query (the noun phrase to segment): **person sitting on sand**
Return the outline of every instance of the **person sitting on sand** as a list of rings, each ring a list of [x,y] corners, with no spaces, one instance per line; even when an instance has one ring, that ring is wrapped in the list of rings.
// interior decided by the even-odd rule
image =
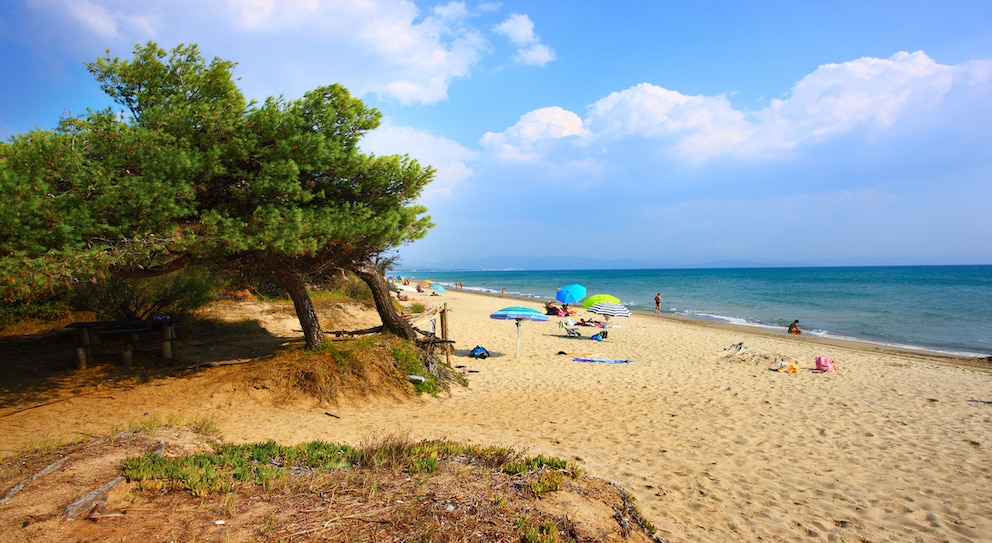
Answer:
[[[789,325],[788,329],[788,333],[793,334],[802,334],[802,330],[800,329],[798,324],[799,320],[795,320]]]
[[[548,315],[557,316],[561,316],[560,314],[561,310],[550,301],[545,302],[546,314]]]

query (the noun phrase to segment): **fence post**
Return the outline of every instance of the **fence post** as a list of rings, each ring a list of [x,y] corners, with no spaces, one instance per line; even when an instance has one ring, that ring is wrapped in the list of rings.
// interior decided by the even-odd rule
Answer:
[[[447,308],[447,304],[443,302],[440,314],[441,340],[448,340]],[[450,366],[450,358],[451,348],[450,344],[443,344],[446,357],[446,363]]]

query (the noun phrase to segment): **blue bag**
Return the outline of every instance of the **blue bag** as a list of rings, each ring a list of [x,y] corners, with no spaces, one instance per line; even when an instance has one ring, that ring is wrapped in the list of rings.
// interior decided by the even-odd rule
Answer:
[[[471,351],[471,355],[473,358],[484,359],[489,357],[489,352],[483,347],[478,345]]]

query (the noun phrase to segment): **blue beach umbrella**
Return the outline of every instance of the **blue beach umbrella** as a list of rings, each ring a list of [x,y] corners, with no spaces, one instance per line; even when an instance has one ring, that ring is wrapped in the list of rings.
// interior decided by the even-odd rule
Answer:
[[[433,290],[441,294],[445,294],[447,292],[445,288],[440,285],[436,284],[432,284],[431,287]]]
[[[490,315],[490,318],[498,320],[512,320],[516,322],[517,332],[517,336],[516,353],[515,358],[519,358],[520,345],[521,323],[524,320],[539,321],[549,321],[548,316],[535,309],[517,306],[506,307],[499,310]]]
[[[556,293],[556,299],[563,304],[573,304],[578,302],[586,296],[586,289],[584,286],[577,284],[572,284],[561,287]]]

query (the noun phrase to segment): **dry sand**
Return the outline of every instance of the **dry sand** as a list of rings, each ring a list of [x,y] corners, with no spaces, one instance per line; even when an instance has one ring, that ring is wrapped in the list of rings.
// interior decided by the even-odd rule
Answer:
[[[376,435],[398,433],[415,438],[446,438],[463,442],[506,445],[575,461],[591,475],[615,482],[635,494],[642,511],[665,541],[992,541],[992,376],[987,363],[962,361],[936,355],[646,315],[616,320],[607,342],[567,338],[556,317],[545,323],[523,322],[520,359],[514,359],[516,332],[513,322],[489,320],[488,314],[506,305],[541,305],[450,290],[445,297],[420,298],[428,304],[448,304],[450,337],[458,342],[451,364],[465,367],[470,384],[441,398],[401,402],[385,401],[329,407],[271,406],[264,391],[238,390],[230,376],[238,367],[217,368],[192,377],[158,379],[140,387],[118,387],[27,410],[2,409],[0,417],[4,453],[38,440],[75,431],[101,433],[147,415],[213,418],[228,442],[274,441],[289,444],[317,439],[358,444]],[[822,374],[812,371],[816,354],[835,359],[839,372]],[[628,364],[582,363],[561,352],[634,361]],[[797,361],[804,371],[791,375],[768,369],[779,360]],[[483,361],[467,357],[476,344],[501,354]],[[270,323],[276,333],[292,335],[292,322]],[[742,341],[745,350],[730,357],[724,349]],[[579,328],[587,338],[597,329]]]

